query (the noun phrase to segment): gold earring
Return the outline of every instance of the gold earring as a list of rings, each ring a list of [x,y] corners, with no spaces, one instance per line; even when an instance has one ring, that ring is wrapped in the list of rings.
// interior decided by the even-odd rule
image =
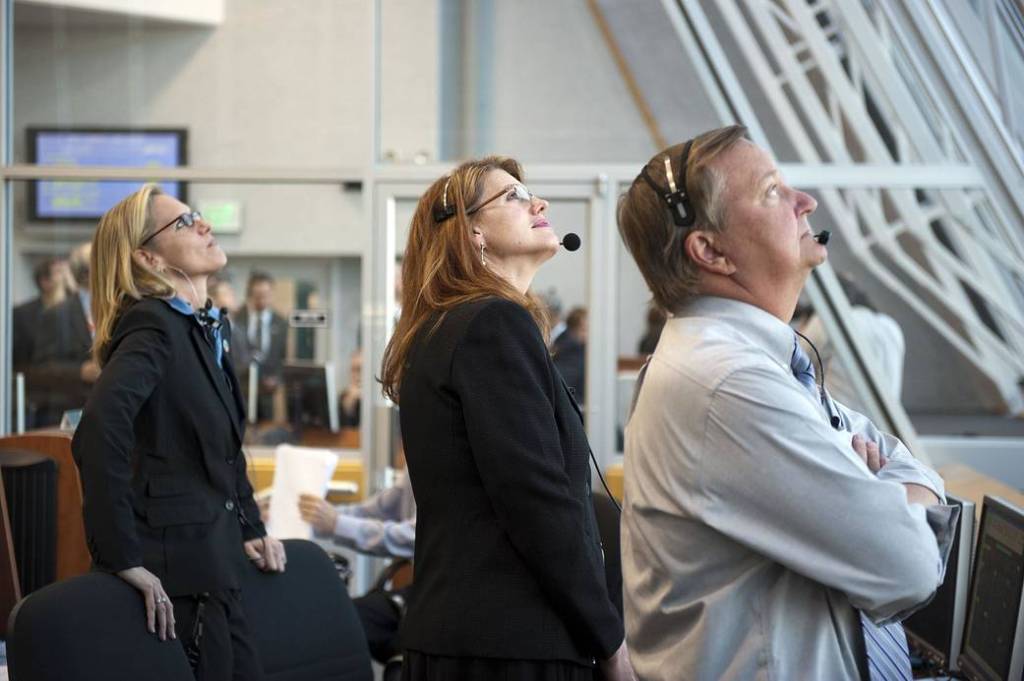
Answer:
[[[481,242],[480,248],[480,252],[481,264],[485,266],[487,264],[485,259],[484,256],[485,245]]]

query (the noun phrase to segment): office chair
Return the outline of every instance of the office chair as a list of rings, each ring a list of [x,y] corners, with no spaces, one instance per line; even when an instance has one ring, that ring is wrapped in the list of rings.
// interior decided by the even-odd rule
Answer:
[[[350,599],[331,559],[317,544],[303,540],[286,540],[287,567],[283,574],[262,573],[254,567],[245,571],[241,584],[242,600],[254,644],[261,657],[267,681],[318,681],[329,678],[335,681],[373,681],[371,660],[363,629]]]
[[[44,587],[20,601],[11,613],[8,627],[7,648],[8,672],[11,681],[117,681],[193,681],[193,675],[181,645],[175,641],[161,641],[146,629],[144,603],[137,590],[116,576],[106,573],[92,572]]]

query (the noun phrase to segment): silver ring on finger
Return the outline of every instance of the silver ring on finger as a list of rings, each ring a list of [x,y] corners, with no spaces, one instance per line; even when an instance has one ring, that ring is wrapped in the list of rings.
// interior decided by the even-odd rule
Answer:
[[[161,596],[156,599],[156,603],[159,604],[163,604],[168,602],[168,598],[165,596]]]

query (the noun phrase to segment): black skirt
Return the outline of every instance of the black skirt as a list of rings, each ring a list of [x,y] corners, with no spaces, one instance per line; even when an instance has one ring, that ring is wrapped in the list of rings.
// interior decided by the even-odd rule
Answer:
[[[567,661],[552,660],[548,661],[439,656],[406,649],[404,655],[402,681],[593,681],[598,678],[594,668]]]

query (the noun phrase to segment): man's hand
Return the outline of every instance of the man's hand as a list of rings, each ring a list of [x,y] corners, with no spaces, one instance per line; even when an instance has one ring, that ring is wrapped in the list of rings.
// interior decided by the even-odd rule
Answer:
[[[885,466],[887,462],[886,458],[881,455],[877,443],[870,441],[866,441],[860,434],[855,434],[852,439],[852,446],[854,450],[865,463],[871,472],[877,474],[879,470]]]
[[[625,640],[624,640],[612,657],[598,662],[598,667],[602,677],[606,681],[637,681],[637,676],[632,666]]]
[[[176,638],[173,606],[158,577],[143,567],[139,566],[119,571],[117,576],[135,588],[142,594],[145,603],[147,627],[149,633],[157,633],[161,641]]]
[[[244,542],[244,550],[251,561],[261,570],[265,572],[284,572],[286,561],[285,549],[282,543],[277,539],[267,536]]]
[[[323,499],[317,496],[306,494],[301,494],[299,502],[299,509],[302,519],[311,524],[317,534],[322,535],[329,535],[333,533],[337,522],[338,512],[335,508]]]

